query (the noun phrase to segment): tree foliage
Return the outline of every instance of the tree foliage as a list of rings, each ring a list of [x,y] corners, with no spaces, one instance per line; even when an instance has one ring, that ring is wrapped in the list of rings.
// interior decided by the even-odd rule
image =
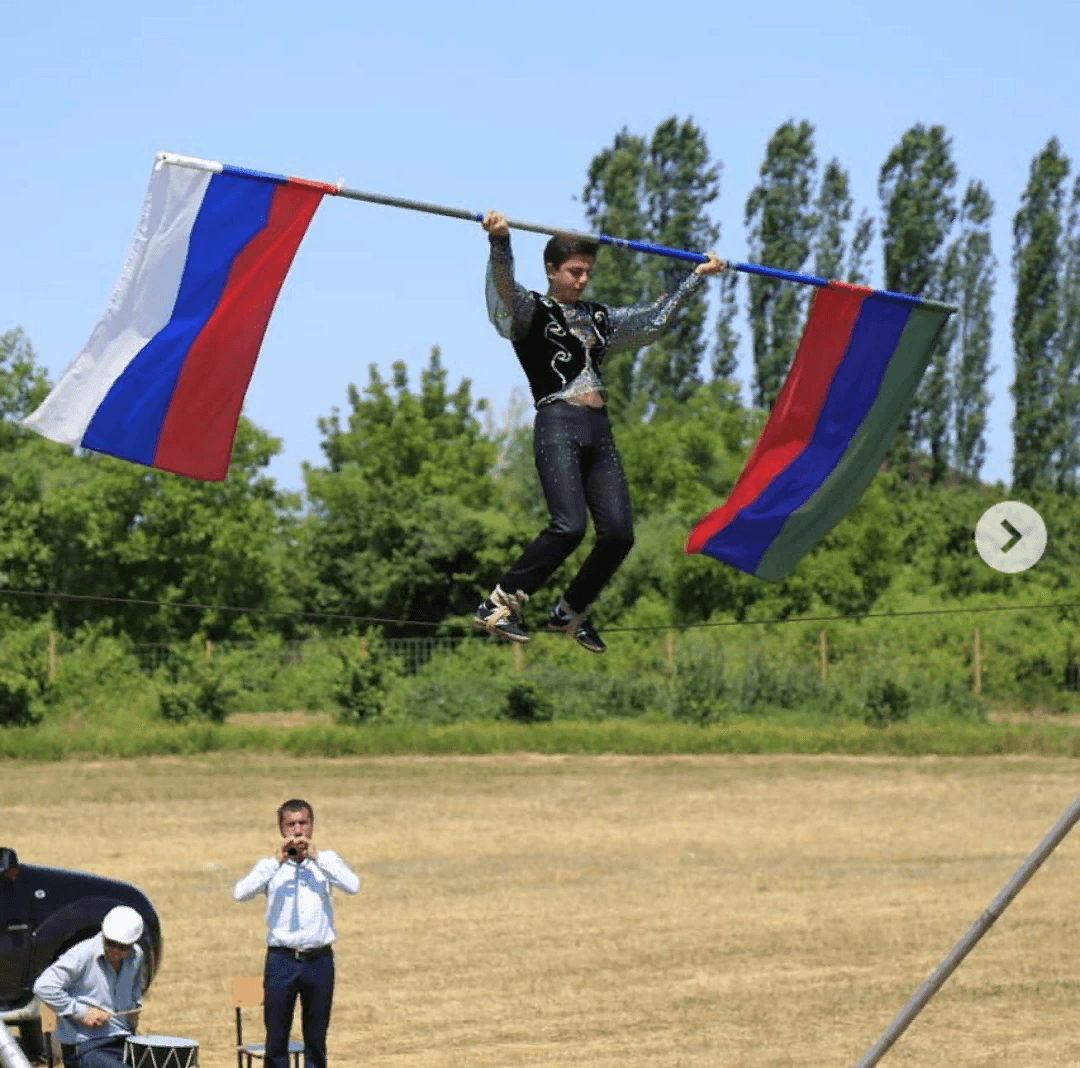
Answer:
[[[769,140],[756,187],[751,190],[744,209],[752,261],[787,271],[802,271],[810,255],[817,225],[813,194],[816,160],[812,125],[804,120],[797,123],[792,120],[781,125]],[[754,367],[753,404],[771,410],[796,350],[807,303],[806,288],[752,274],[748,283]]]
[[[305,477],[312,510],[305,527],[304,550],[307,567],[305,602],[311,611],[393,620],[406,619],[435,622],[472,610],[505,566],[503,559],[523,537],[499,509],[500,485],[491,477],[498,450],[478,417],[486,405],[473,401],[468,379],[450,392],[437,348],[432,350],[417,393],[410,391],[405,364],[395,363],[389,384],[371,364],[368,384],[362,394],[352,385],[348,390],[349,411],[344,421],[337,411],[319,422],[327,466],[306,468]]]
[[[953,463],[957,471],[966,478],[977,479],[986,456],[989,397],[988,381],[994,369],[990,364],[992,329],[992,304],[996,263],[992,250],[989,224],[994,210],[993,200],[981,182],[973,179],[967,186],[960,208],[960,233],[951,252],[955,260],[956,293],[959,309],[956,326],[957,348],[953,377],[954,425]]]
[[[884,218],[882,229],[886,289],[910,295],[948,301],[953,297],[954,277],[947,269],[946,245],[958,212],[952,190],[957,180],[957,170],[952,158],[951,141],[942,125],[927,127],[920,123],[907,130],[887,157],[879,173],[878,189]],[[900,427],[890,453],[890,464],[907,470],[919,449],[926,447],[932,455],[932,478],[939,481],[948,467],[952,401],[949,361],[952,324],[939,340],[909,413]]]
[[[719,227],[710,220],[709,205],[718,197],[720,166],[711,159],[704,133],[689,119],[680,121],[674,116],[660,123],[648,139],[622,129],[611,145],[592,159],[582,199],[590,226],[601,232],[694,251],[712,248],[719,237]],[[701,382],[700,364],[708,348],[706,325],[707,300],[700,291],[679,309],[665,336],[640,353],[617,353],[605,363],[604,374],[613,412],[620,414],[637,401],[637,412],[669,401],[686,402]],[[673,261],[656,257],[643,257],[625,250],[603,248],[592,283],[591,298],[610,304],[623,305],[654,299],[670,289],[685,273],[685,267],[672,267]]]
[[[1063,479],[1066,474],[1062,461],[1058,421],[1069,404],[1060,347],[1062,341],[1063,219],[1065,184],[1071,166],[1056,137],[1051,139],[1033,161],[1019,209],[1014,217],[1012,267],[1017,290],[1012,322],[1015,369],[1012,391],[1015,405],[1013,424],[1013,482],[1025,491]]]

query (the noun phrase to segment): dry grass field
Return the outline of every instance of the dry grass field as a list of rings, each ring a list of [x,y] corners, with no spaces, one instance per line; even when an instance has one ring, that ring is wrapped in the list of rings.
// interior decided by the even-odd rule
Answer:
[[[260,972],[263,902],[233,903],[231,885],[275,845],[274,810],[288,796],[305,796],[316,806],[316,843],[342,853],[364,880],[358,897],[337,896],[338,982],[329,1048],[335,1065],[478,1068],[544,1065],[602,1068],[853,1066],[1069,804],[1077,792],[1076,762],[1030,759],[879,759],[767,757],[532,757],[312,760],[218,755],[112,763],[4,764],[0,778],[3,835],[24,860],[90,870],[138,883],[157,905],[165,931],[164,966],[149,995],[142,1030],[198,1038],[202,1068],[227,1068],[234,1063],[228,977]],[[1080,1066],[1080,831],[1070,836],[882,1063],[887,1065]]]

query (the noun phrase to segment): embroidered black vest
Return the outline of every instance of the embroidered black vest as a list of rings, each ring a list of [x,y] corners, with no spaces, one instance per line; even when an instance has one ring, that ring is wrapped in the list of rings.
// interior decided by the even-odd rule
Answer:
[[[586,347],[570,332],[559,304],[547,296],[533,293],[537,300],[536,310],[526,335],[512,344],[528,380],[536,404],[546,397],[564,390],[586,367]],[[606,307],[598,303],[583,301],[581,305],[587,310],[597,335],[597,344],[590,348],[593,366],[598,372],[610,337],[610,321]]]

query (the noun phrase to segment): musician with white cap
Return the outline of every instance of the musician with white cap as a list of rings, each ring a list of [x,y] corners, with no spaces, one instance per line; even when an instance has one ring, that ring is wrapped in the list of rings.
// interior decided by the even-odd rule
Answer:
[[[34,992],[41,1002],[53,1009],[58,1019],[57,1029],[66,1068],[119,1068],[123,1063],[125,1040],[136,1030],[144,985],[143,952],[138,942],[143,933],[143,920],[136,910],[127,906],[116,906],[105,915],[100,933],[73,945],[40,974],[34,985]]]

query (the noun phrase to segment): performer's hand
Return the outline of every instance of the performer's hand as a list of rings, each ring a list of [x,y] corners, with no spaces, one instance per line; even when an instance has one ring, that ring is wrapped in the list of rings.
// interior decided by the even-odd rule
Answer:
[[[698,265],[693,273],[701,275],[712,275],[724,271],[727,266],[726,262],[721,260],[714,252],[710,251],[706,253],[707,261]]]
[[[489,211],[485,214],[482,224],[483,229],[491,235],[500,238],[509,236],[509,226],[506,218],[502,213],[494,211]]]
[[[130,1013],[127,1018],[129,1022],[132,1034],[137,1032],[140,1013]]]
[[[82,1018],[82,1022],[87,1026],[91,1028],[96,1028],[104,1025],[110,1018],[110,1013],[94,1006],[90,1006],[86,1011]]]

